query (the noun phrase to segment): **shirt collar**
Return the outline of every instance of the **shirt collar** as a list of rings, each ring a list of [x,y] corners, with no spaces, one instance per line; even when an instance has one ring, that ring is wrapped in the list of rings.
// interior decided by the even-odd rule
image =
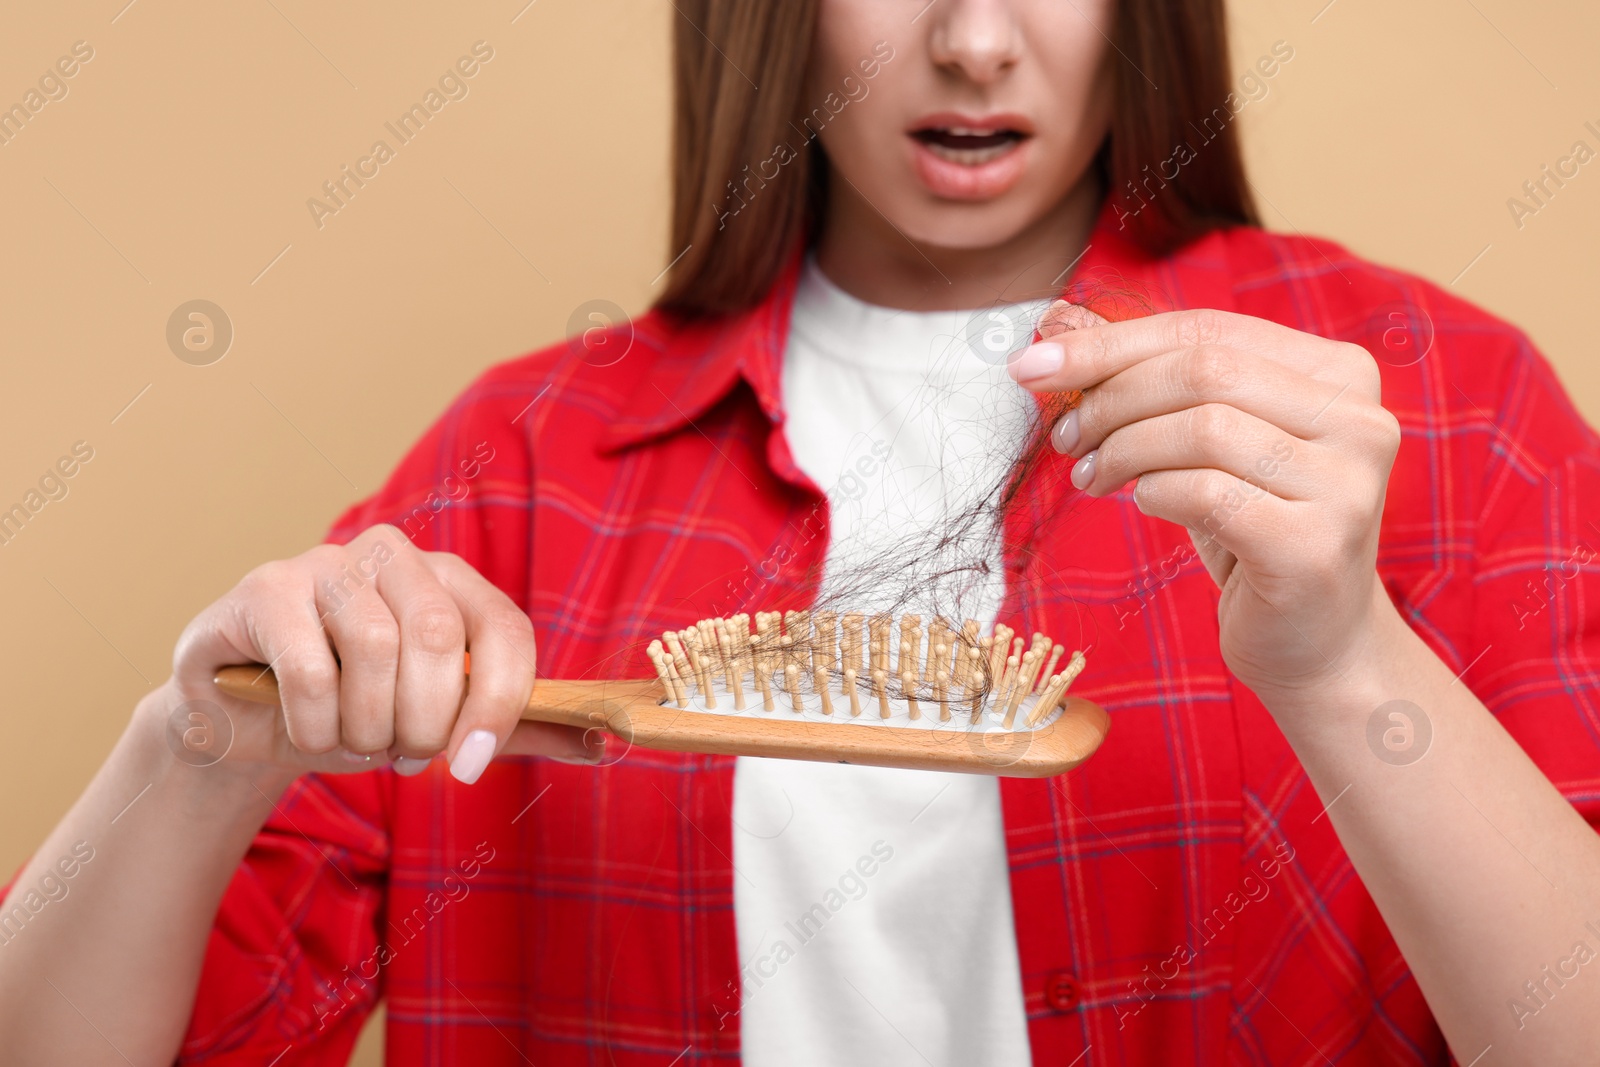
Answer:
[[[654,363],[644,370],[599,443],[601,453],[610,453],[663,436],[693,424],[743,381],[751,388],[762,410],[774,424],[782,420],[780,389],[782,360],[794,296],[805,251],[797,250],[786,264],[769,294],[755,307],[732,316],[669,323],[667,315],[653,311],[640,325],[642,333],[647,320],[662,332]]]

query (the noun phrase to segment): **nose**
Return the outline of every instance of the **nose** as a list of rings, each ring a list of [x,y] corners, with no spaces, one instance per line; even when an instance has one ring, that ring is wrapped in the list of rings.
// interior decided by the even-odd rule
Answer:
[[[933,7],[927,11],[927,17],[934,20],[930,36],[930,55],[934,63],[943,68],[959,74],[979,85],[987,85],[995,81],[1016,65],[1022,55],[1023,37],[1015,10],[1015,0],[935,0]]]

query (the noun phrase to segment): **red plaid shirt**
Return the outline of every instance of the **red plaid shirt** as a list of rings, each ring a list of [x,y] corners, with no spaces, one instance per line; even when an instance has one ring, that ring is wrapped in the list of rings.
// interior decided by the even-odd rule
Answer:
[[[1022,979],[1034,1062],[1153,1063],[1446,1063],[1447,1050],[1422,996],[1290,748],[1261,704],[1229,675],[1218,650],[1217,593],[1180,528],[1140,514],[1127,491],[1092,501],[1058,477],[1037,479],[1018,515],[1055,517],[1030,544],[1011,543],[1003,621],[1092,647],[1077,691],[1108,708],[1114,727],[1097,757],[1057,780],[1003,780],[1002,794]],[[367,1012],[386,997],[390,1064],[697,1065],[737,1061],[739,1032],[730,809],[733,759],[636,751],[600,770],[533,759],[500,760],[469,788],[435,766],[414,780],[388,773],[306,778],[291,789],[236,874],[215,923],[183,1063],[343,1064]],[[425,547],[462,555],[527,611],[537,631],[540,672],[553,677],[646,676],[640,638],[718,612],[804,603],[826,546],[826,497],[795,466],[781,431],[780,365],[796,271],[792,268],[762,305],[730,321],[680,323],[653,312],[612,335],[602,359],[565,343],[492,369],[447,410],[377,494],[338,519],[333,540],[391,521]],[[1600,581],[1582,567],[1600,541],[1600,447],[1522,334],[1428,283],[1364,263],[1336,245],[1242,228],[1216,233],[1165,259],[1144,257],[1105,214],[1068,291],[1138,291],[1152,306],[1230,309],[1366,346],[1384,361],[1384,400],[1405,430],[1384,516],[1378,571],[1400,610],[1591,822],[1600,816]]]

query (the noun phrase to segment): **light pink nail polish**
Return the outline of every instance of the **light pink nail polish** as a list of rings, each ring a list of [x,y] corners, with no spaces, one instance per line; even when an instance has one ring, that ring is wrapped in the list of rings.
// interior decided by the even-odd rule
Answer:
[[[1009,365],[1009,369],[1014,379],[1020,382],[1026,382],[1055,373],[1064,365],[1065,356],[1062,346],[1053,342],[1042,341],[1025,349]]]
[[[470,732],[459,747],[450,764],[450,774],[465,784],[473,784],[487,767],[497,747],[497,738],[492,732],[480,729]]]
[[[1097,451],[1092,451],[1085,455],[1074,467],[1071,475],[1072,485],[1081,490],[1085,490],[1093,483],[1095,475],[1095,464],[1097,456]]]
[[[1069,454],[1078,446],[1081,436],[1078,410],[1075,408],[1067,413],[1057,424],[1051,436],[1052,447],[1060,454]]]
[[[422,773],[430,764],[430,760],[397,756],[392,760],[392,765],[396,773],[408,777]]]

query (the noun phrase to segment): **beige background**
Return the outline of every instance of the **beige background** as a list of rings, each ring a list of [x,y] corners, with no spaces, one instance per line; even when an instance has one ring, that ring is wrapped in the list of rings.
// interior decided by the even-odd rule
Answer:
[[[75,441],[88,441],[96,456],[0,555],[0,659],[7,754],[0,778],[0,870],[13,871],[96,770],[138,696],[165,677],[173,642],[186,620],[256,563],[308,548],[342,506],[376,487],[408,444],[479,369],[560,337],[578,304],[604,297],[633,312],[648,305],[666,261],[667,41],[674,7],[656,0],[467,0],[447,5],[321,4],[305,0],[105,0],[16,7],[0,37],[0,105],[19,99],[79,39],[96,55],[0,154],[0,193],[7,207],[0,256],[0,510],[19,500]],[[1550,357],[1590,420],[1600,419],[1600,379],[1591,342],[1600,163],[1586,169],[1519,230],[1505,201],[1581,138],[1600,148],[1583,122],[1600,119],[1600,10],[1571,0],[1530,10],[1510,0],[1235,0],[1235,68],[1241,74],[1279,39],[1296,53],[1242,115],[1253,179],[1271,227],[1332,236],[1368,256],[1426,275],[1526,327]],[[496,53],[431,123],[319,230],[304,204],[479,39]],[[204,368],[179,362],[165,344],[166,319],[179,304],[200,297],[222,306],[237,332],[225,359]],[[369,1027],[357,1063],[379,1063],[382,1027]]]

